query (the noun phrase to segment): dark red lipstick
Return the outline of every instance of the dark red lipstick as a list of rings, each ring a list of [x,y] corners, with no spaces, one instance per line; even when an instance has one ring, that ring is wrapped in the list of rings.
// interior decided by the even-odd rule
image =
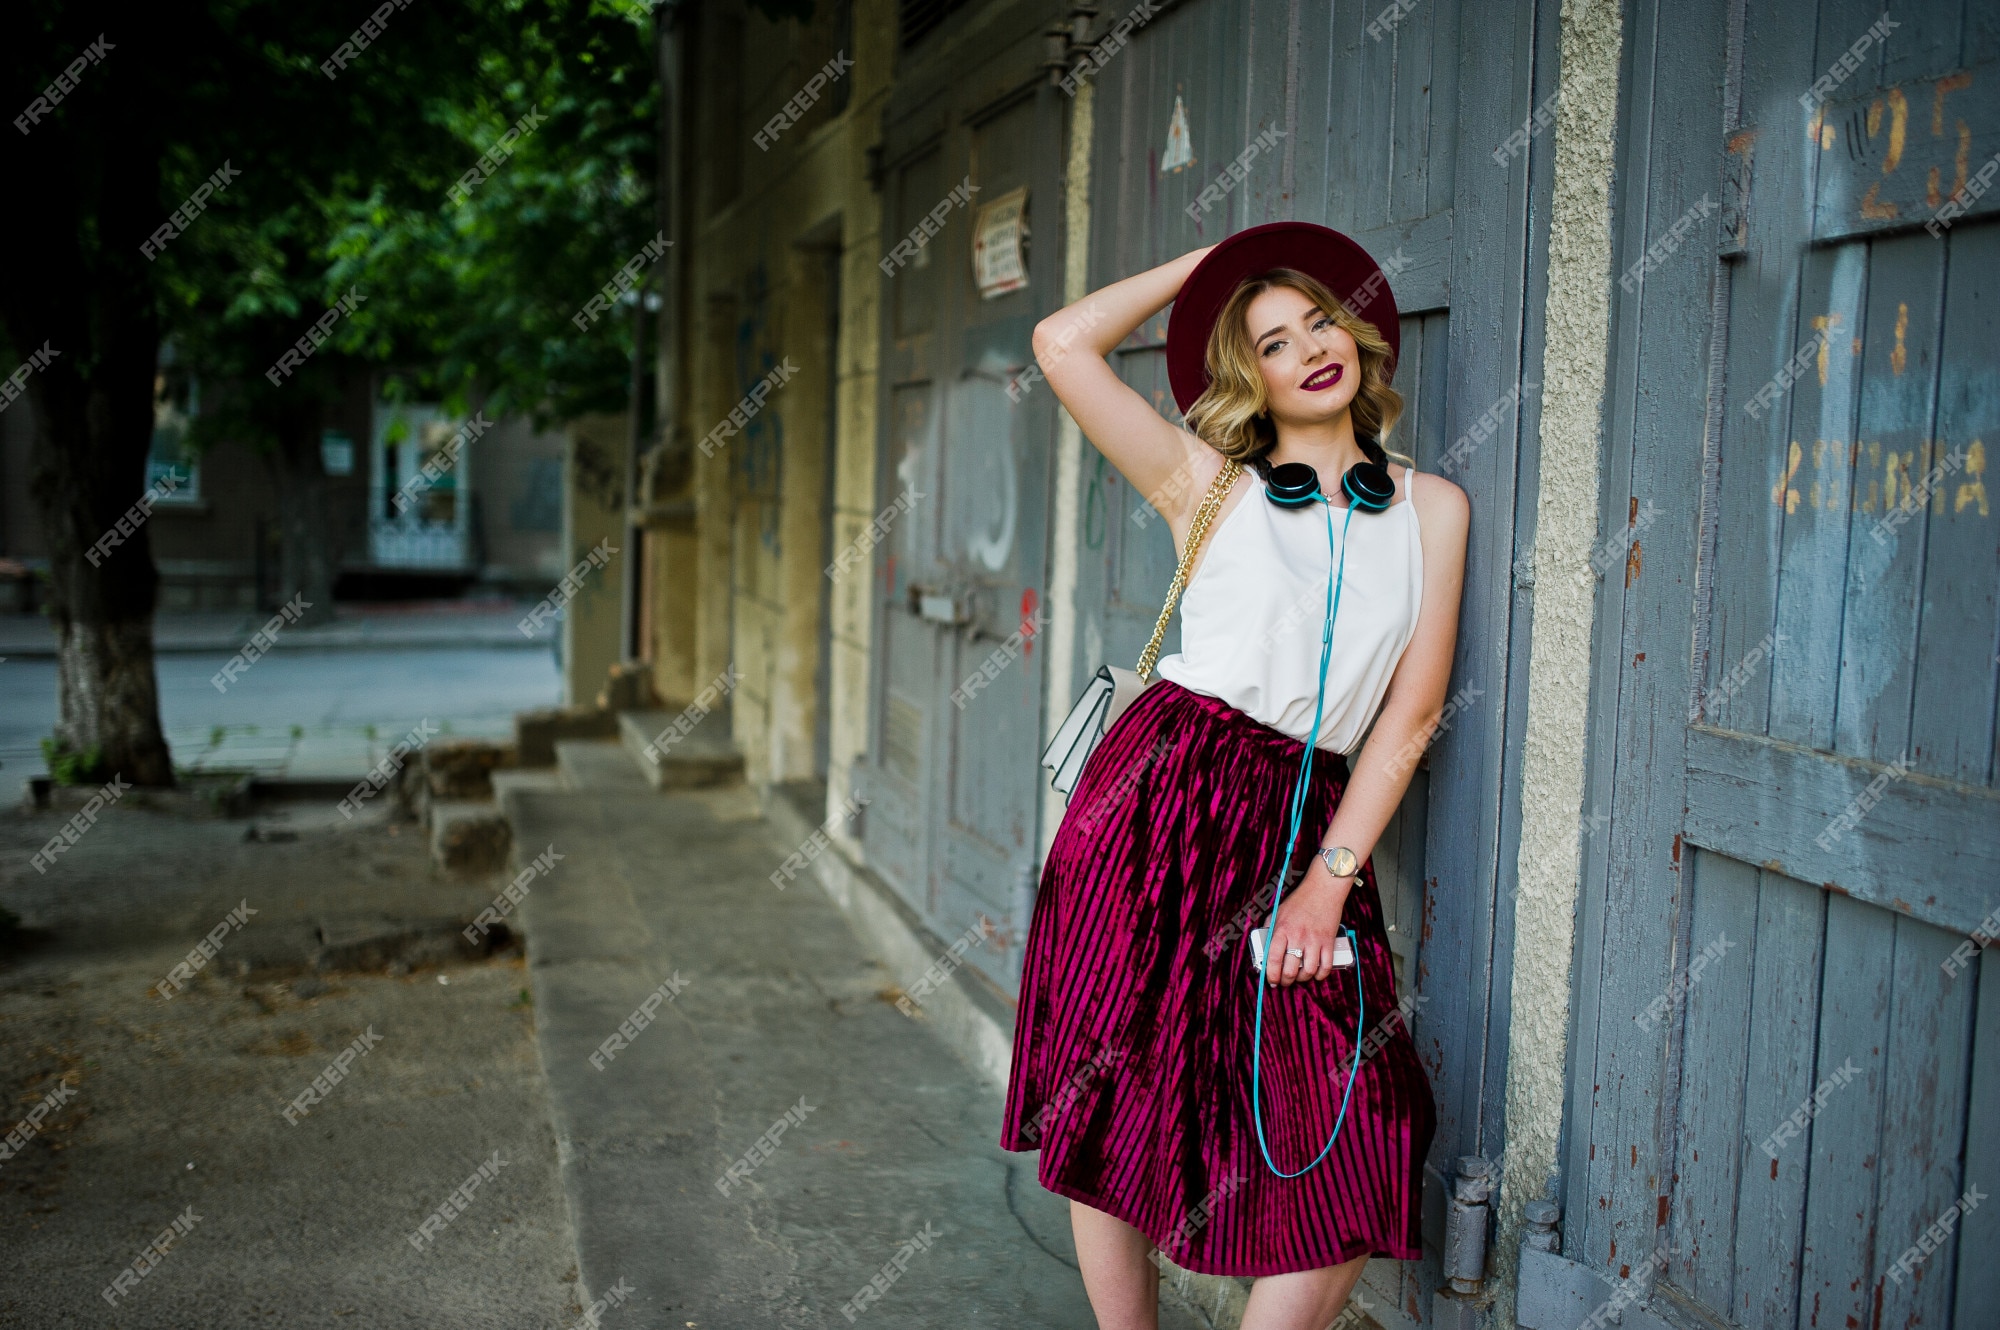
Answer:
[[[1310,376],[1300,385],[1305,391],[1320,391],[1330,388],[1339,382],[1344,373],[1344,366],[1337,362]]]

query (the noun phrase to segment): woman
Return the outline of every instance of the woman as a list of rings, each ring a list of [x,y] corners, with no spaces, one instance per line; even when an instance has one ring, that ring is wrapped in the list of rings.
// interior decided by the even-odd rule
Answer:
[[[1370,857],[1441,715],[1453,653],[1469,515],[1463,491],[1382,448],[1402,406],[1391,384],[1399,325],[1386,281],[1358,244],[1321,226],[1286,222],[1254,229],[1103,289],[1038,326],[1034,346],[1049,384],[1092,442],[1167,519],[1180,552],[1206,496],[1220,495],[1185,586],[1181,651],[1115,722],[1083,768],[1044,870],[1028,941],[1002,1147],[1039,1151],[1042,1185],[1069,1198],[1083,1281],[1102,1330],[1152,1330],[1157,1324],[1155,1246],[1182,1268],[1257,1277],[1243,1323],[1247,1330],[1321,1330],[1341,1310],[1369,1257],[1418,1258],[1422,1167],[1436,1122],[1428,1081],[1396,1006],[1394,977]],[[1111,368],[1106,356],[1171,300],[1168,371],[1189,427],[1170,424]],[[1314,719],[1328,583],[1346,543],[1314,762],[1297,845],[1285,847],[1292,792]],[[1356,464],[1396,457],[1390,506],[1349,516],[1341,481]],[[1257,984],[1243,932],[1266,923],[1281,859],[1287,866],[1257,1041]],[[1272,466],[1308,464],[1327,499],[1287,509],[1265,499]],[[1335,939],[1352,929],[1359,970],[1336,966]],[[1308,1168],[1340,1121],[1324,1162]],[[1252,1053],[1262,1065],[1253,1109]]]

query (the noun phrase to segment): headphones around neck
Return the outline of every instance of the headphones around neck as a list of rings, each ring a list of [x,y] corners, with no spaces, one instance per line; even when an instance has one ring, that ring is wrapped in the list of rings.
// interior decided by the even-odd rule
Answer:
[[[1281,507],[1299,507],[1322,498],[1317,471],[1306,463],[1295,462],[1271,466],[1266,482],[1268,498]],[[1393,482],[1386,467],[1373,461],[1363,461],[1352,466],[1342,478],[1341,486],[1353,506],[1369,511],[1381,511],[1389,505],[1394,495]]]
[[[1369,459],[1351,466],[1342,479],[1341,488],[1349,498],[1339,546],[1335,548],[1330,502],[1323,499],[1316,470],[1306,463],[1287,463],[1270,467],[1266,479],[1267,496],[1279,507],[1296,508],[1318,501],[1325,501],[1329,557],[1329,579],[1314,715],[1290,801],[1289,822],[1283,861],[1279,867],[1265,937],[1273,937],[1291,860],[1298,841],[1323,709],[1326,673],[1331,659],[1332,635],[1343,579],[1347,529],[1356,510],[1379,512],[1387,509],[1395,493],[1387,466]],[[1265,990],[1269,985],[1253,960],[1253,979],[1257,987],[1256,1023],[1253,1038],[1253,1122],[1263,1160],[1274,1175],[1287,1179],[1302,1176],[1327,1158],[1343,1126],[1362,1056],[1361,1039],[1365,1016],[1359,943],[1353,929],[1344,927],[1354,959],[1357,1010],[1354,1047],[1346,1088],[1332,1133],[1314,1160],[1295,1172],[1284,1172],[1272,1159],[1261,1116],[1261,1036]],[[1266,964],[1280,963],[1275,953]]]

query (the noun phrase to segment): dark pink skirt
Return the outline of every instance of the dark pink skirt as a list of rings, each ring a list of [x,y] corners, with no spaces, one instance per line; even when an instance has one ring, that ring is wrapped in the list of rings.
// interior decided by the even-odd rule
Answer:
[[[1218,701],[1162,680],[1149,687],[1108,732],[1082,771],[1043,871],[1028,938],[1001,1147],[1038,1151],[1041,1185],[1139,1227],[1178,1266],[1204,1273],[1257,1276],[1322,1268],[1360,1257],[1419,1258],[1422,1168],[1436,1125],[1430,1085],[1396,1005],[1394,977],[1371,863],[1346,901],[1344,923],[1356,932],[1366,1018],[1359,1035],[1363,1058],[1337,1144],[1319,1165],[1295,1180],[1274,1176],[1260,1152],[1252,1119],[1251,1067],[1256,998],[1246,932],[1267,922],[1302,744]],[[1338,1116],[1358,1038],[1355,971],[1342,968],[1327,979],[1266,992],[1262,1047],[1262,1116],[1273,1162],[1287,1172],[1301,1169],[1320,1151]],[[1316,755],[1293,867],[1300,873],[1332,818],[1348,774],[1340,756]]]

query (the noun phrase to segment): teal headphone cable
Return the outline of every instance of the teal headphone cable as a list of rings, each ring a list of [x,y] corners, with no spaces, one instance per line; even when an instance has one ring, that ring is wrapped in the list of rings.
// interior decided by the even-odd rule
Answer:
[[[1326,674],[1330,664],[1331,636],[1340,597],[1348,532],[1359,497],[1349,488],[1349,501],[1336,556],[1329,500],[1321,494],[1320,501],[1327,506],[1326,519],[1330,561],[1335,569],[1328,586],[1328,599],[1314,715],[1291,802],[1289,831],[1278,872],[1270,922],[1273,952],[1276,944],[1275,924],[1292,853],[1296,847],[1323,708]],[[1258,992],[1253,1052],[1253,1120],[1264,1161],[1275,1175],[1284,1179],[1303,1176],[1327,1157],[1344,1124],[1361,1059],[1361,1031],[1365,1023],[1360,951],[1353,928],[1343,928],[1354,956],[1357,1015],[1354,1054],[1340,1110],[1332,1134],[1317,1156],[1298,1172],[1285,1173],[1272,1160],[1261,1117],[1261,1038],[1265,991],[1270,985],[1262,972],[1255,976]]]

